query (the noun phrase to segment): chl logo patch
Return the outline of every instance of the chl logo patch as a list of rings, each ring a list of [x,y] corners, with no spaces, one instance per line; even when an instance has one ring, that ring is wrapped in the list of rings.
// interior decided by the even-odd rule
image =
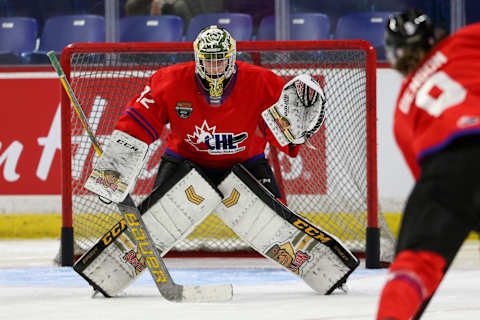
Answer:
[[[143,271],[146,267],[146,262],[144,257],[140,254],[140,251],[137,247],[137,251],[131,250],[128,252],[124,254],[123,258],[124,262],[129,264],[134,268],[137,275]]]
[[[230,133],[216,133],[216,126],[209,127],[207,122],[205,119],[201,127],[195,126],[195,131],[191,135],[187,133],[187,139],[184,140],[198,151],[203,152],[207,152],[212,155],[227,154],[237,153],[244,150],[246,146],[239,146],[240,143],[247,139],[249,133],[243,132],[238,134]]]
[[[178,116],[183,119],[189,118],[193,110],[192,105],[192,103],[188,102],[177,102],[175,108]]]

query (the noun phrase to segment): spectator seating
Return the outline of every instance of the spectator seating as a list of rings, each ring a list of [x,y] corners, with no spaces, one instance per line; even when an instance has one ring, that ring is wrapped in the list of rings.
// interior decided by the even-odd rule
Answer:
[[[96,15],[87,15],[69,15],[52,17],[46,21],[45,27],[40,40],[39,51],[46,51],[53,50],[59,53],[70,43],[79,42],[105,42],[105,26],[104,17]]]
[[[32,52],[35,48],[38,29],[38,25],[36,19],[25,17],[10,17],[6,18],[0,18],[0,63],[5,64],[17,64],[24,63],[20,55],[24,52]]]
[[[182,18],[178,16],[168,15],[164,15],[160,16],[135,16],[125,17],[120,19],[120,42],[163,42],[180,41],[182,40],[184,23]]]
[[[185,41],[193,41],[202,29],[211,25],[218,25],[223,27],[229,31],[236,41],[246,41],[251,40],[253,29],[253,21],[251,15],[240,13],[213,13],[209,14],[202,14],[194,16],[190,22],[186,34]]]
[[[299,13],[290,15],[290,40],[325,40],[330,38],[330,21],[327,15],[320,13]],[[267,16],[261,20],[256,37],[256,40],[275,40],[275,16]]]
[[[82,14],[92,14],[104,16],[105,14],[105,0],[0,0],[0,16],[18,16],[31,17],[37,19],[39,33],[41,34],[46,20],[52,17],[61,15]],[[117,0],[119,3],[120,16],[124,16],[125,12],[124,8],[127,0]]]
[[[48,19],[45,24],[42,34],[40,38],[39,49],[27,56],[28,63],[48,63],[48,58],[44,55],[47,51],[54,50],[58,56],[68,44],[78,42],[105,42],[105,24],[104,17],[96,15],[86,15],[72,15],[56,16]]]
[[[335,39],[361,39],[370,42],[375,48],[377,52],[377,60],[385,60],[384,43],[383,45],[384,37],[384,29],[388,16],[395,12],[381,11],[383,12],[367,12],[348,14],[341,17],[338,22],[335,34]]]
[[[365,0],[361,1],[357,0],[338,0],[328,1],[296,0],[291,2],[290,8],[292,13],[307,13],[318,12],[327,14],[330,20],[331,26],[330,33],[334,34],[337,23],[339,18],[347,14],[367,11],[371,10],[369,3],[376,0]],[[380,1],[390,1],[388,0],[377,0]],[[402,0],[395,0],[400,1]]]
[[[6,4],[9,16],[18,16],[31,17],[37,19],[39,35],[42,33],[46,20],[54,16],[61,15],[74,14],[71,0],[3,0]]]

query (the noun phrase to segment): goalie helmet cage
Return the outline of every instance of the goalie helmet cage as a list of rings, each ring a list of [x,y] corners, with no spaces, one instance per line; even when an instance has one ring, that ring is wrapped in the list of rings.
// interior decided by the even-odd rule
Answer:
[[[343,241],[354,252],[364,254],[368,268],[379,267],[381,261],[391,262],[395,240],[378,207],[376,140],[376,52],[369,43],[361,40],[328,40],[324,41],[276,41],[238,42],[237,47],[237,59],[267,68],[287,80],[301,73],[307,73],[317,78],[324,89],[327,99],[325,124],[310,140],[316,149],[302,147],[298,158],[291,158],[267,147],[266,151],[289,207],[294,211]],[[142,92],[150,76],[161,67],[193,60],[192,44],[188,42],[175,43],[119,43],[71,44],[61,53],[61,64],[97,138],[104,145],[123,109],[132,97]],[[121,218],[115,206],[102,203],[97,197],[83,188],[85,182],[97,157],[67,96],[63,91],[62,96],[62,214],[61,258],[62,265],[73,265],[73,255],[87,250]],[[213,212],[184,240],[173,249],[182,252],[244,252],[250,248],[230,230]],[[156,172],[165,144],[167,125],[158,140],[150,146],[147,161],[139,176],[132,195],[137,204],[151,192]],[[177,107],[183,107],[182,102],[180,94]]]

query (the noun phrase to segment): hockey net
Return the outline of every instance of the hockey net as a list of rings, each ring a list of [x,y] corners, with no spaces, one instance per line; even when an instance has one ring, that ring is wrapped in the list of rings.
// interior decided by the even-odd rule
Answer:
[[[317,150],[302,147],[298,157],[291,158],[274,150],[266,150],[289,206],[292,210],[344,241],[351,250],[360,253],[367,251],[367,229],[380,230],[380,261],[390,261],[393,253],[394,238],[379,209],[377,196],[375,82],[375,53],[365,41],[351,41],[273,42],[238,42],[238,59],[270,69],[287,80],[301,73],[307,73],[317,78],[325,90],[327,101],[326,120],[322,129],[310,140]],[[193,60],[191,43],[153,43],[120,44],[75,44],[65,49],[61,57],[61,63],[93,130],[101,143],[105,145],[117,119],[128,101],[143,90],[147,80],[159,68],[175,63]],[[73,227],[73,237],[77,255],[88,249],[122,217],[115,206],[102,203],[97,197],[82,187],[92,168],[92,164],[97,156],[67,96],[62,94],[62,152],[63,188],[62,200],[63,228]],[[231,231],[213,212],[182,242],[175,247],[176,251],[236,252],[249,250],[248,246]],[[150,193],[165,144],[167,125],[159,140],[150,146],[147,163],[140,174],[132,195],[137,204]]]

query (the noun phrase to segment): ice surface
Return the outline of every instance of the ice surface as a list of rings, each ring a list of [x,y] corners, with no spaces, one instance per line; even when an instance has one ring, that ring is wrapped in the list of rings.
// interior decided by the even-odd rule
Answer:
[[[169,302],[161,297],[146,271],[121,297],[108,299],[101,296],[91,297],[92,291],[86,282],[69,267],[55,267],[52,260],[58,250],[59,242],[54,240],[37,240],[21,241],[1,240],[0,248],[0,319],[54,319],[85,320],[108,319],[161,319],[256,320],[270,319],[307,320],[374,319],[379,293],[386,277],[386,269],[370,270],[361,268],[353,273],[348,282],[348,292],[336,291],[330,296],[317,295],[301,281],[264,259],[214,259],[210,258],[194,259],[165,259],[175,281],[182,284],[207,284],[234,283],[234,297],[231,302],[194,304]],[[480,264],[478,243],[466,243],[422,319],[429,320],[480,319]]]

